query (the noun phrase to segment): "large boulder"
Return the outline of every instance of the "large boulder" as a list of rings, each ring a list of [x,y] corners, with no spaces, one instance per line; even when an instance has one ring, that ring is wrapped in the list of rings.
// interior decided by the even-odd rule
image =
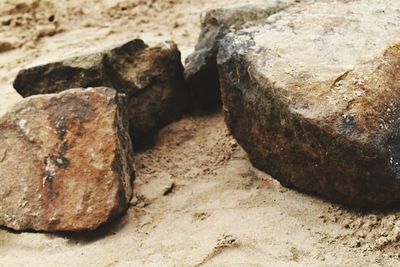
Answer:
[[[135,147],[140,147],[150,144],[156,131],[168,123],[177,119],[185,112],[190,102],[189,93],[185,87],[183,72],[183,68],[180,57],[180,53],[175,43],[167,42],[149,48],[142,40],[136,39],[120,46],[55,62],[24,69],[19,72],[14,82],[14,88],[24,97],[38,94],[55,93],[71,88],[82,87],[109,86],[126,95],[128,100],[127,112],[130,123],[130,132]]]
[[[19,230],[62,231],[75,231],[92,230],[125,211],[132,196],[132,186],[134,178],[132,148],[124,113],[125,100],[112,89],[103,88],[93,89],[73,89],[61,93],[29,97],[18,103],[6,114],[0,120],[0,225]]]
[[[231,132],[248,153],[255,166],[269,173],[284,185],[320,195],[339,202],[366,207],[384,206],[400,201],[400,2],[396,0],[362,0],[358,1],[327,1],[294,6],[268,18],[264,24],[227,35],[221,43],[218,59],[223,102],[226,121]]]
[[[232,4],[221,8],[208,10],[206,13],[202,14],[201,21],[201,32],[193,53],[186,58],[185,63],[185,77],[195,103],[195,107],[200,110],[208,110],[220,107],[221,98],[218,71],[216,59],[220,40],[228,33],[252,25],[285,8],[289,5],[290,0],[248,0],[243,1],[239,4]]]

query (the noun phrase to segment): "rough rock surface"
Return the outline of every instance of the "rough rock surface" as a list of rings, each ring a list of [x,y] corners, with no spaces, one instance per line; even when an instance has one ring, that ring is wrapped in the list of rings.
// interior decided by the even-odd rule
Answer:
[[[360,206],[384,206],[400,201],[400,13],[400,2],[396,0],[363,0],[359,1],[342,1],[320,2],[295,6],[269,17],[264,25],[250,28],[226,36],[221,45],[218,60],[226,122],[232,133],[249,154],[254,165],[269,173],[285,185],[321,195],[340,202]]]
[[[197,109],[212,109],[220,106],[221,102],[219,79],[216,60],[220,41],[228,32],[247,27],[289,6],[289,0],[248,0],[240,3],[231,5],[224,8],[214,9],[208,11],[202,16],[201,23],[201,32],[196,46],[195,47],[195,52],[188,56],[185,65],[185,76]]]
[[[0,119],[0,225],[19,230],[62,231],[75,231],[92,230],[125,211],[132,196],[132,184],[134,179],[131,142],[121,106],[126,101],[115,90],[107,88],[95,88],[93,89],[72,89],[61,93],[29,97],[16,104],[12,110]]]
[[[130,121],[130,133],[135,146],[140,147],[150,143],[156,131],[168,123],[179,118],[187,110],[190,99],[184,83],[183,68],[180,58],[180,53],[175,44],[171,42],[165,42],[157,46],[149,47],[141,40],[137,39],[118,47],[47,64],[21,70],[14,81],[14,88],[24,97],[37,94],[54,93],[71,88],[82,87],[109,86],[127,95],[128,101],[127,113]]]

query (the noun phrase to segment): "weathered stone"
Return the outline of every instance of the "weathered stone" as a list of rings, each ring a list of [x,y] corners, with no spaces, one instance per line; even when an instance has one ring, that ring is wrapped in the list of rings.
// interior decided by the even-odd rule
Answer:
[[[204,110],[213,109],[220,106],[221,102],[219,79],[216,59],[220,40],[229,32],[250,26],[285,8],[289,5],[290,0],[250,0],[248,1],[243,1],[239,4],[233,4],[222,8],[209,10],[202,15],[201,24],[201,32],[194,53],[188,56],[185,63],[185,77],[193,96],[196,108]]]
[[[183,68],[180,58],[180,53],[175,44],[171,42],[166,42],[154,47],[149,47],[142,41],[137,39],[115,48],[91,54],[79,56],[56,62],[21,70],[14,81],[14,87],[24,97],[37,94],[54,93],[71,88],[82,87],[107,86],[127,95],[128,101],[127,113],[130,124],[130,133],[135,147],[140,147],[150,143],[158,129],[179,118],[186,110],[190,101],[188,92],[184,84]]]
[[[294,6],[268,18],[264,25],[246,29],[233,34],[228,34],[222,42],[218,56],[219,71],[221,76],[222,96],[227,124],[232,133],[249,154],[254,165],[269,173],[284,185],[315,193],[340,202],[360,206],[382,206],[399,202],[400,196],[400,2],[396,0],[361,0],[357,1],[331,1]]]
[[[131,143],[122,107],[125,101],[115,90],[107,88],[95,88],[93,89],[72,89],[61,93],[29,97],[16,104],[11,111],[0,118],[0,225],[19,230],[62,231],[75,231],[92,230],[125,211],[132,196],[132,184],[134,178]]]

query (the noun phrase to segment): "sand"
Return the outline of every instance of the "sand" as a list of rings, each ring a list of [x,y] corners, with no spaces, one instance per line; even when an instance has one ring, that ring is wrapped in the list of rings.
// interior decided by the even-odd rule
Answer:
[[[92,233],[76,235],[36,233],[17,233],[0,228],[0,266],[289,266],[398,266],[400,262],[400,213],[399,209],[360,211],[345,207],[283,187],[268,175],[252,167],[246,154],[229,134],[220,111],[212,115],[187,117],[168,126],[160,132],[155,147],[136,154],[137,179],[135,185],[135,196],[126,215]],[[11,105],[21,99],[11,86],[12,80],[19,69],[35,62],[47,61],[71,55],[84,49],[95,49],[139,36],[150,44],[170,39],[178,43],[184,58],[191,52],[198,36],[200,12],[208,8],[222,6],[230,2],[225,0],[117,1],[66,1],[9,0],[0,2],[0,107],[0,114],[5,113]]]

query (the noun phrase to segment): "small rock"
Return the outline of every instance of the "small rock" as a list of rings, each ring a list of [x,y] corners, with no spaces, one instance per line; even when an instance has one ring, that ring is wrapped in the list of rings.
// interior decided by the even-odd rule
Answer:
[[[91,88],[87,89],[73,89],[57,94],[29,97],[16,104],[11,111],[0,118],[0,225],[17,230],[60,231],[76,231],[92,230],[127,210],[132,194],[132,185],[134,178],[131,141],[128,132],[123,106],[125,101],[122,96],[116,94],[115,90],[107,88]]]
[[[0,35],[0,53],[5,52],[16,48],[20,45],[19,44],[17,39],[12,37],[4,38]]]
[[[175,186],[175,182],[172,180],[168,180],[167,182],[169,183],[165,184],[163,192],[164,197],[165,196],[171,193],[173,190]]]
[[[56,25],[52,24],[48,25],[40,25],[36,26],[36,34],[38,39],[44,37],[48,36],[52,36],[56,34],[59,30]]]
[[[172,42],[165,42],[157,46],[149,47],[141,40],[136,39],[114,48],[103,50],[97,53],[87,54],[55,62],[24,69],[19,72],[14,82],[14,88],[24,97],[39,94],[60,92],[69,88],[103,86],[107,86],[115,89],[120,93],[126,94],[128,100],[127,113],[130,124],[130,133],[135,147],[142,147],[151,143],[157,130],[182,116],[189,106],[189,93],[184,86],[183,68],[180,57],[180,53],[176,45]]]
[[[157,198],[161,196],[165,196],[171,193],[175,186],[175,182],[172,178],[170,174],[166,172],[160,172],[162,173],[158,173],[153,177],[148,179],[145,184],[140,185],[140,190],[144,197],[145,197],[150,200],[152,200]]]

